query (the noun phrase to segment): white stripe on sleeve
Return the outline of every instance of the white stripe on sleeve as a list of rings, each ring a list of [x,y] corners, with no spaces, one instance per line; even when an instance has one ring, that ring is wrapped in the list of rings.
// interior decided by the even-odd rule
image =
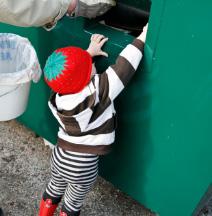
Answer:
[[[128,60],[128,62],[132,65],[135,70],[137,70],[138,67],[142,57],[142,53],[138,48],[131,44],[130,44],[120,53],[120,57],[121,56]]]
[[[114,70],[110,67],[106,70],[107,76],[108,74],[109,88],[109,98],[113,101],[124,88],[124,86],[122,82]]]

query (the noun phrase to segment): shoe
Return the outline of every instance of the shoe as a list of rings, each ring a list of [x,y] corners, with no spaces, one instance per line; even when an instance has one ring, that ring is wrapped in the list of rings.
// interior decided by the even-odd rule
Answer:
[[[53,216],[56,209],[58,205],[59,204],[52,204],[52,200],[50,199],[46,199],[46,201],[44,201],[43,198],[40,204],[40,209],[38,215],[39,216]]]

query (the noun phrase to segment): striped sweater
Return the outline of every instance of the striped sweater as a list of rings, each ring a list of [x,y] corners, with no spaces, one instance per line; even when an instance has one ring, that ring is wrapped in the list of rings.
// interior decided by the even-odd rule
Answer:
[[[60,96],[59,94],[54,94],[52,95],[48,104],[53,114],[60,124],[58,135],[58,145],[63,149],[77,152],[101,155],[107,154],[111,149],[111,144],[115,141],[116,118],[116,113],[113,102],[127,84],[135,72],[142,58],[142,53],[144,45],[142,41],[135,39],[133,43],[128,45],[121,53],[117,59],[115,64],[109,67],[104,73],[95,75],[87,86],[79,93]]]

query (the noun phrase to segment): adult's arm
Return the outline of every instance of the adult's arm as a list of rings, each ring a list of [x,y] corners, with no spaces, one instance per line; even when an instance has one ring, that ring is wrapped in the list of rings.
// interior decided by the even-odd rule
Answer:
[[[0,22],[1,22],[13,25],[26,27],[35,26],[43,26],[48,24],[49,23],[56,23],[67,11],[70,4],[71,0],[0,0]]]

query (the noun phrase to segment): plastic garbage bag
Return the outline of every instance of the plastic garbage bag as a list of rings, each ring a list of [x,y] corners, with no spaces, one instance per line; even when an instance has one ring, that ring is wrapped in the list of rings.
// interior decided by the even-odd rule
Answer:
[[[14,34],[8,33],[0,33],[0,85],[11,85],[25,83],[31,81],[38,82],[41,76],[41,70],[39,62],[35,51],[28,39]]]
[[[41,70],[36,53],[34,49],[28,39],[19,36],[14,34],[6,33],[0,33],[0,121],[7,121],[16,118],[24,113],[27,107],[30,89],[31,80],[35,82],[38,82],[41,76]]]

